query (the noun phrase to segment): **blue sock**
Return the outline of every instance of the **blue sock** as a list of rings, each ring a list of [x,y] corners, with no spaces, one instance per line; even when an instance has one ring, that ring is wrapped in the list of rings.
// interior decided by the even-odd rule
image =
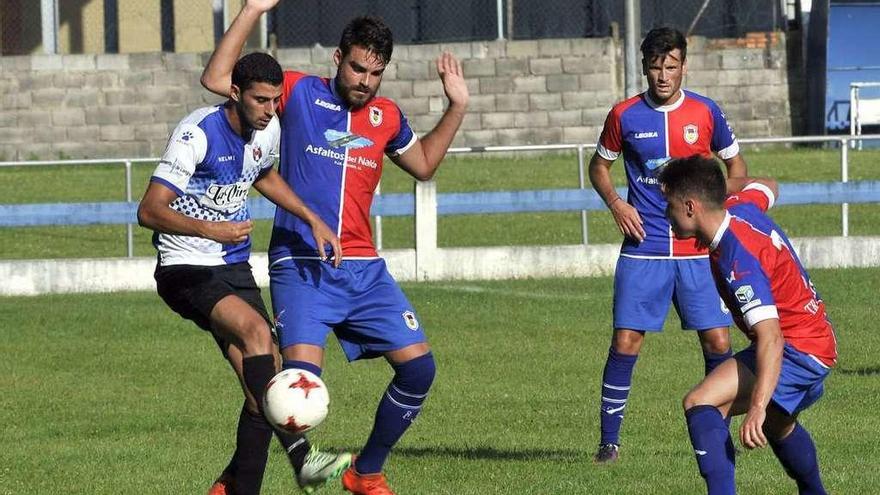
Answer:
[[[693,446],[700,474],[705,480],[708,490],[708,495],[732,495],[736,494],[735,481],[735,451],[729,431],[719,410],[713,406],[701,405],[688,409],[685,413],[689,435]]]
[[[709,352],[704,349],[703,351],[705,376],[707,375],[718,366],[725,361],[733,356],[732,348],[728,348],[727,352],[723,353],[717,353]],[[724,420],[729,429],[732,418],[728,417]]]
[[[603,379],[600,414],[601,436],[600,444],[619,444],[619,434],[631,385],[633,372],[638,355],[627,355],[616,352],[612,347],[609,351],[603,374]]]
[[[705,376],[707,375],[718,366],[725,361],[733,356],[732,349],[730,348],[724,353],[714,353],[703,350]]]
[[[320,377],[322,373],[322,368],[316,365],[309,362],[296,360],[283,360],[282,367],[284,370],[289,369],[302,369],[311,372],[317,376]]]
[[[363,475],[381,472],[385,461],[393,447],[419,414],[435,375],[435,364],[431,352],[399,365],[393,365],[395,375],[380,402],[376,414],[373,429],[366,443],[356,460],[355,470]]]
[[[796,423],[794,429],[787,437],[777,441],[769,441],[776,456],[780,461],[789,476],[796,481],[800,495],[825,495],[826,491],[821,481],[815,446],[810,435],[800,424]]]

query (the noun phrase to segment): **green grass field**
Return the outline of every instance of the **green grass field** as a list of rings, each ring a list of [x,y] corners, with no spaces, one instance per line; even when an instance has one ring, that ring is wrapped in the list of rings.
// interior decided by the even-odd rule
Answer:
[[[438,363],[438,377],[424,412],[393,455],[386,469],[393,487],[403,494],[696,494],[705,492],[688,441],[679,399],[701,378],[702,362],[694,334],[678,330],[673,316],[664,334],[649,337],[638,365],[624,427],[621,462],[613,466],[595,466],[589,461],[598,440],[599,381],[609,341],[611,282],[610,278],[403,284],[428,332]],[[0,370],[0,494],[202,494],[229,458],[241,398],[238,385],[208,336],[167,309],[154,293],[103,294],[0,298],[0,328],[4,329]],[[880,269],[814,270],[812,275],[837,327],[841,364],[828,380],[825,397],[800,417],[815,437],[826,484],[832,494],[877,494],[880,481],[880,418],[876,413],[880,388],[879,337],[874,320],[876,297],[880,290]],[[330,343],[325,378],[332,392],[331,416],[311,437],[326,448],[356,450],[367,437],[376,403],[389,378],[389,369],[381,360],[345,365],[337,344]],[[743,494],[791,494],[797,491],[769,450],[743,451],[738,460],[738,487]],[[284,455],[273,443],[264,494],[296,493]],[[343,493],[337,484],[319,493]],[[737,332],[735,344],[740,349],[745,342]]]
[[[578,187],[577,160],[572,153],[506,157],[491,155],[480,157],[458,155],[447,158],[436,176],[439,192],[450,192]],[[464,246],[576,244],[581,242],[580,212],[446,216],[439,218],[438,242],[441,247]],[[125,172],[118,166],[22,167],[0,169],[0,195],[6,203],[103,201],[124,201]],[[102,225],[98,226],[0,228],[0,259],[110,257],[125,256],[125,226]],[[772,176],[783,182],[834,181],[840,178],[839,151],[832,149],[797,148],[792,149],[746,146],[743,150],[752,174]],[[792,237],[839,235],[841,213],[838,205],[782,206],[774,210],[774,216]],[[414,247],[413,217],[390,217],[383,219],[383,248]],[[850,235],[880,235],[880,211],[876,204],[850,205]],[[850,151],[850,180],[880,179],[880,150]],[[603,211],[589,213],[588,226],[591,243],[617,243],[621,239],[609,213]],[[387,161],[381,189],[386,193],[412,191],[412,179]],[[151,232],[135,227],[135,256],[152,256]],[[135,165],[133,177],[133,194],[138,198],[145,188],[153,165]],[[255,249],[262,252],[268,244],[271,221],[258,221],[253,240]],[[624,185],[623,165],[619,162],[612,168],[618,185]]]

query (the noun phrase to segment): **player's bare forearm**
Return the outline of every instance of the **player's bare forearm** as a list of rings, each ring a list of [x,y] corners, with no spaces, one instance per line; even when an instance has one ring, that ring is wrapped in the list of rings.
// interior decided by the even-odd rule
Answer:
[[[260,7],[248,2],[242,9],[219,42],[202,74],[200,81],[203,87],[216,94],[228,97],[230,94],[233,68],[249,35],[258,22],[260,17],[265,11]]]
[[[304,203],[301,199],[289,186],[276,170],[273,169],[268,171],[260,178],[254,182],[254,187],[265,197],[273,203],[305,221],[311,225],[318,218]]]
[[[766,408],[776,387],[781,369],[784,341],[781,332],[778,319],[772,318],[756,323],[752,329],[756,336],[756,379],[750,401],[750,407]]]
[[[243,222],[210,222],[189,217],[172,209],[169,205],[177,195],[166,187],[151,183],[139,205],[137,214],[139,225],[161,233],[201,237],[224,243],[236,243],[245,241],[253,227],[250,220]]]
[[[741,154],[738,154],[724,161],[727,171],[728,177],[733,178],[746,177],[748,174],[747,164]]]
[[[460,127],[466,112],[466,105],[457,104],[459,105],[450,105],[444,113],[437,125],[427,134],[421,140],[421,146],[424,157],[424,166],[421,180],[425,180],[429,179],[433,176],[446,154],[457,132]]]
[[[742,190],[748,185],[754,183],[762,184],[771,191],[776,200],[779,196],[779,189],[777,181],[773,179],[764,177],[730,177],[726,180],[727,190],[727,194],[733,194]]]
[[[613,162],[604,158],[597,153],[594,153],[590,161],[588,168],[588,173],[590,181],[593,187],[607,205],[614,201],[619,197],[613,185],[610,172],[610,168]]]

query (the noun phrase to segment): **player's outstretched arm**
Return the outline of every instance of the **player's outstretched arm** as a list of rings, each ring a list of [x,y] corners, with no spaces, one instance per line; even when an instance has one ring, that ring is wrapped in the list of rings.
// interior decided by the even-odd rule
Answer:
[[[342,249],[338,238],[328,226],[312,211],[305,205],[301,199],[289,186],[276,170],[271,169],[255,182],[254,186],[258,191],[275,204],[302,219],[310,225],[318,250],[318,254],[323,261],[326,257],[325,249],[328,244],[334,253],[334,266],[338,267],[342,260]]]
[[[756,376],[747,413],[740,429],[740,439],[743,446],[750,449],[767,446],[767,439],[763,431],[763,425],[766,418],[766,409],[776,387],[781,369],[784,342],[778,318],[769,318],[756,323],[751,328],[755,335],[756,357]]]
[[[428,180],[432,178],[449,148],[455,135],[463,120],[469,99],[469,92],[465,82],[461,63],[451,54],[445,51],[436,62],[438,74],[449,102],[447,109],[436,126],[402,155],[390,158],[399,166],[418,180]]]
[[[220,243],[229,244],[245,242],[253,227],[251,221],[239,222],[212,222],[195,219],[182,214],[174,210],[169,206],[172,201],[177,198],[177,194],[169,188],[156,182],[151,182],[139,206],[137,214],[139,225],[163,233],[201,237],[213,240]]]
[[[612,181],[610,171],[613,162],[603,157],[597,151],[591,159],[588,169],[590,181],[594,188],[611,212],[621,234],[632,238],[640,242],[645,239],[645,232],[642,226],[643,222],[637,210],[617,194]]]
[[[205,88],[214,93],[229,98],[231,89],[232,73],[235,64],[248,37],[259,20],[260,16],[275,6],[279,0],[248,0],[218,44],[202,74],[200,81]]]

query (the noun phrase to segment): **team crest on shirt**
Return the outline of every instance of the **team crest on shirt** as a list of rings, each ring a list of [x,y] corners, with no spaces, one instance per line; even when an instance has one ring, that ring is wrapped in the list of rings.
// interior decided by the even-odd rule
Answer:
[[[381,109],[374,106],[369,106],[369,121],[374,127],[378,127],[382,123],[383,119],[383,113]]]
[[[253,155],[254,161],[259,162],[262,157],[262,151],[260,147],[258,146],[254,146],[252,151]]]
[[[697,125],[693,124],[688,124],[683,127],[683,135],[685,142],[689,144],[693,144],[697,141],[699,137],[699,133]]]
[[[416,318],[415,314],[411,311],[406,311],[402,313],[403,320],[404,318],[405,323],[410,330],[416,331],[419,327],[419,323]]]

